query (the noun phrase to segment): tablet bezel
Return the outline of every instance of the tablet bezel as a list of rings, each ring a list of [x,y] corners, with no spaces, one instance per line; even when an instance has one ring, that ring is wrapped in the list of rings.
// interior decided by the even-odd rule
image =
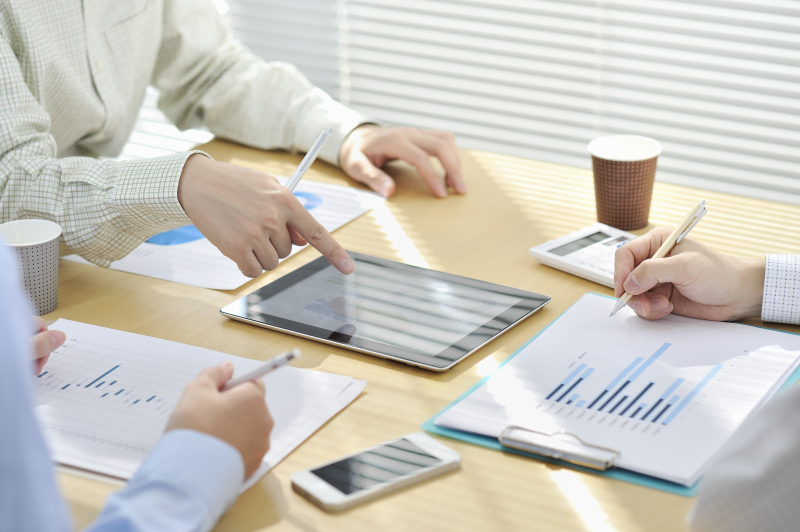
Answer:
[[[333,268],[325,257],[320,257],[220,309],[221,314],[231,319],[313,340],[439,372],[446,371],[493,339],[501,335],[546,305],[551,300],[549,296],[438,271],[432,270],[355,252],[347,251],[356,262],[365,262],[397,270],[456,283],[520,299],[517,303],[436,355],[429,355],[357,337],[349,337],[344,334],[261,312],[241,314],[240,309],[248,306],[247,299],[254,295],[262,300],[270,298],[328,267]],[[446,354],[451,353],[450,363],[442,366],[433,365],[424,360]],[[506,322],[501,330],[498,325],[486,327],[496,321]],[[464,340],[468,344],[464,347],[455,347]]]

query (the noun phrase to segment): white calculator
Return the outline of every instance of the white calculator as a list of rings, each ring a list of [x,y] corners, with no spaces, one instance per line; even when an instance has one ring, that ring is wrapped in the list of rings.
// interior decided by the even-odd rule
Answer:
[[[614,257],[616,249],[623,244],[637,236],[603,224],[597,223],[565,236],[530,249],[530,255],[536,258],[539,262],[606,286],[613,288],[614,264]]]

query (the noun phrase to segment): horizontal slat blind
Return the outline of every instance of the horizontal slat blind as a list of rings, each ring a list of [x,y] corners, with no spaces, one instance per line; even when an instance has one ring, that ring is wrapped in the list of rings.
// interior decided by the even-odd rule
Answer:
[[[277,0],[227,0],[227,15],[234,35],[255,54],[269,61],[284,61],[294,64],[316,85],[335,98],[339,97],[340,76],[339,49],[339,13],[336,0],[295,0],[288,2]],[[217,0],[219,6],[223,0]]]
[[[657,179],[800,203],[800,1],[705,0],[702,4],[676,1],[498,0],[346,0],[346,35],[342,40],[345,73],[341,101],[388,122],[453,130],[461,145],[584,167],[590,164],[585,145],[592,139],[608,133],[636,133],[657,138],[664,146]]]

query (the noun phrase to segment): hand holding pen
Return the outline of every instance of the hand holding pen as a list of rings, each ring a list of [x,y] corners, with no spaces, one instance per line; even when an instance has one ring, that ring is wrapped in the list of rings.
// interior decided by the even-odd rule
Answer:
[[[763,258],[753,260],[733,258],[715,251],[696,241],[684,238],[661,258],[656,258],[657,252],[665,243],[671,242],[672,228],[659,227],[617,249],[615,260],[615,291],[618,296],[627,293],[628,305],[641,317],[648,319],[659,319],[671,313],[708,320],[727,321],[760,316],[764,285],[765,262]]]

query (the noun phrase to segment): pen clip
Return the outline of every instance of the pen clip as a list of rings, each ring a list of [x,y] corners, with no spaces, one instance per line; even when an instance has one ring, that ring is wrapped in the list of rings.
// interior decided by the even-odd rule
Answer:
[[[676,244],[681,242],[683,239],[705,215],[707,213],[707,209],[705,206],[705,201],[703,201],[699,210],[695,213],[695,217],[693,221],[689,227],[676,239]]]

